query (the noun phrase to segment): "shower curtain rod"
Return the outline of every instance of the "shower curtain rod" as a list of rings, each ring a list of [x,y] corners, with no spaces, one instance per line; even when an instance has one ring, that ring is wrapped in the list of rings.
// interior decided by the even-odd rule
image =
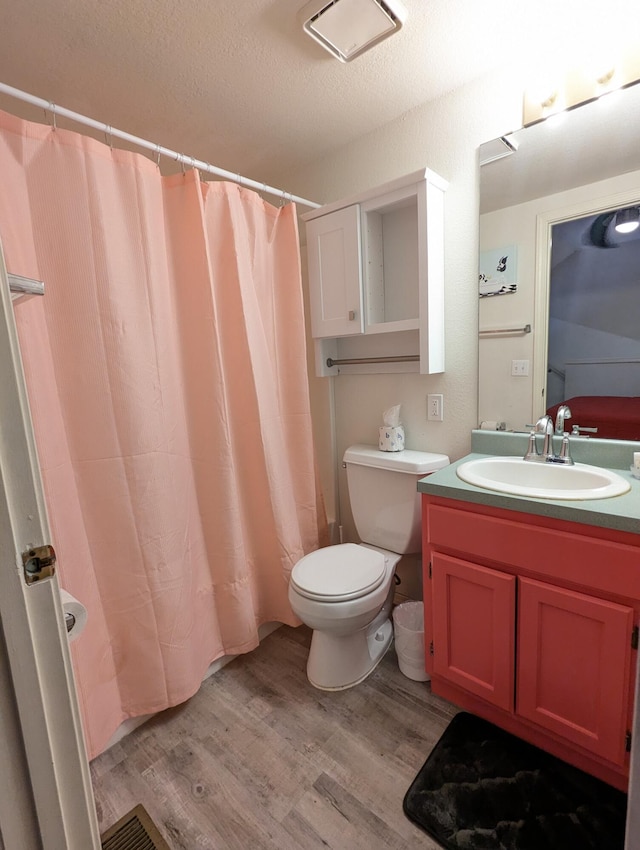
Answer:
[[[242,185],[310,208],[319,208],[321,205],[290,193],[211,165],[208,163],[180,153],[130,134],[72,111],[0,82],[0,92],[14,98],[51,112],[54,116],[59,115],[75,122],[104,132],[107,136],[119,138],[144,149],[152,151],[158,156],[164,156],[203,172],[214,174]]]

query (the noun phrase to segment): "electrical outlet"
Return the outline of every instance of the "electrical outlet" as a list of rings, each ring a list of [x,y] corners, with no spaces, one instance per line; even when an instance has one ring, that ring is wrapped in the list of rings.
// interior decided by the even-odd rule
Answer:
[[[443,394],[428,394],[427,399],[427,420],[432,421],[443,421]]]
[[[512,364],[511,373],[512,376],[529,376],[529,360],[512,360]]]

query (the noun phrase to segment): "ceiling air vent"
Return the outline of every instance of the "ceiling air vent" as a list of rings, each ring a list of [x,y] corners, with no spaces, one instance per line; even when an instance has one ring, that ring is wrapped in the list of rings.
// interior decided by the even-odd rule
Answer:
[[[518,148],[518,142],[511,136],[502,136],[493,140],[481,144],[479,148],[479,160],[480,166],[482,166],[510,155],[516,152]]]
[[[399,30],[407,18],[407,11],[399,0],[312,0],[302,8],[298,14],[305,32],[334,56],[342,62],[349,62]]]

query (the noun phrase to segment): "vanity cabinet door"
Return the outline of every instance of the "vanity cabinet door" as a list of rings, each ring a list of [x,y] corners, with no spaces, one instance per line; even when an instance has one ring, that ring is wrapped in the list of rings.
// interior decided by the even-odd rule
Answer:
[[[628,705],[633,617],[632,608],[522,577],[519,581],[517,674],[517,714],[617,764],[623,764],[625,755],[626,711]]]
[[[514,711],[514,658],[516,577],[438,553],[432,554],[433,673],[507,711]]]
[[[362,286],[361,281],[361,264],[360,207],[356,204],[306,222],[311,322],[313,338],[335,337],[360,334],[364,331]]]

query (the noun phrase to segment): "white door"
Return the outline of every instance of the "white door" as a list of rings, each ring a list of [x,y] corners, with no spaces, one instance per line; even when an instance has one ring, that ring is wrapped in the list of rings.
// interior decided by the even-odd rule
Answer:
[[[23,561],[31,550],[51,543],[4,258],[0,244],[0,528],[0,751],[3,755],[0,776],[0,834],[6,850],[99,850],[100,842],[87,757],[84,744],[57,578],[49,576],[27,585]]]

